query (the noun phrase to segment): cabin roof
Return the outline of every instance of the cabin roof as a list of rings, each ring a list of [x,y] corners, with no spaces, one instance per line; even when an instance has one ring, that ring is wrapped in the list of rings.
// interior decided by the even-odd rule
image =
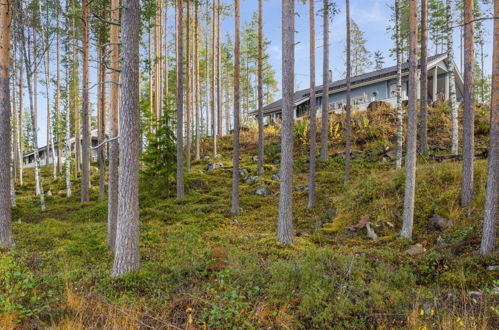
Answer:
[[[397,65],[389,67],[352,77],[351,78],[352,89],[356,85],[370,81],[384,78],[389,79],[394,75],[396,75],[397,69]],[[296,105],[308,100],[309,96],[310,88],[309,88],[294,92],[294,104]],[[446,52],[428,57],[428,70],[447,57]],[[263,109],[265,113],[270,113],[281,110],[282,106],[282,99],[266,105]],[[343,79],[334,81],[329,84],[329,92],[346,87],[346,79]],[[320,85],[315,88],[317,96],[323,94],[323,86]],[[409,62],[402,63],[402,72],[407,72],[409,69]],[[250,112],[255,114],[258,110],[254,110]]]

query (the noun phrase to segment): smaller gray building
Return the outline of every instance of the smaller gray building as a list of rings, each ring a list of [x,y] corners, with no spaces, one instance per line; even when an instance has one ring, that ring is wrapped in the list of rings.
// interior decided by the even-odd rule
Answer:
[[[37,150],[40,160],[40,165],[46,165],[46,158],[49,157],[48,162],[49,164],[53,164],[52,145],[50,145],[50,149],[48,151],[48,146],[41,147]],[[34,151],[23,154],[23,167],[28,168],[35,166],[35,156]],[[98,145],[97,129],[96,130],[91,131],[91,146],[94,147]],[[96,161],[98,157],[97,150],[91,149],[91,161]],[[73,136],[70,140],[71,148],[71,152],[74,153],[75,151],[75,139]],[[63,140],[63,163],[65,160],[65,154],[66,152],[65,147],[65,143]],[[58,145],[55,143],[54,149],[57,156],[58,150]],[[81,145],[81,137],[80,139],[80,147]]]
[[[351,78],[352,104],[352,110],[366,110],[372,101],[383,101],[396,107],[397,66],[393,66],[357,76]],[[449,68],[446,53],[428,57],[428,98],[429,102],[438,100],[439,95],[445,99],[449,99]],[[346,79],[330,82],[328,93],[329,113],[341,113],[346,105]],[[309,116],[310,90],[305,89],[294,93],[294,118],[299,119]],[[282,100],[278,100],[264,107],[264,122],[269,123],[281,117],[282,109]],[[402,100],[407,100],[409,66],[407,62],[402,64]],[[461,103],[463,96],[463,79],[454,62],[457,100]],[[322,86],[316,86],[316,102],[318,117],[322,113],[318,110],[322,107],[324,90]],[[250,115],[258,116],[257,110],[253,110]],[[417,89],[418,100],[420,97],[420,89]]]

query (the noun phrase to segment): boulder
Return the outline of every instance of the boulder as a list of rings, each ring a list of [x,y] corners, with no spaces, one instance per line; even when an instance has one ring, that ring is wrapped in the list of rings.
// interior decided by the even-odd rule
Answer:
[[[412,245],[404,252],[408,255],[412,256],[416,256],[424,253],[427,250],[419,243]]]
[[[207,161],[211,158],[208,156],[204,156],[203,159],[205,161]]]
[[[442,231],[452,226],[453,222],[450,220],[441,216],[440,215],[435,213],[429,219],[433,228],[436,230]]]
[[[376,234],[374,230],[370,225],[368,222],[365,226],[367,231],[367,236],[373,240],[377,240],[378,239],[378,235]]]
[[[280,181],[281,177],[280,171],[276,173],[271,176],[271,179],[276,181]]]
[[[253,184],[258,182],[259,181],[259,177],[257,176],[250,176],[242,181],[247,184]]]
[[[207,167],[207,171],[210,172],[211,172],[216,169],[218,168],[222,168],[223,166],[223,164],[219,163],[209,163]]]
[[[239,170],[239,173],[241,177],[247,176],[249,174],[249,170],[245,168],[243,168]]]
[[[270,196],[272,194],[270,190],[268,188],[264,187],[259,187],[261,188],[258,188],[255,192],[256,195],[265,196]]]

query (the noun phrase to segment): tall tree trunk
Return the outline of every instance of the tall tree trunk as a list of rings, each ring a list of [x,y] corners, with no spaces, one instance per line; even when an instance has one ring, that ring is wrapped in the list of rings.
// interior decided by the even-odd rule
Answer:
[[[405,238],[412,239],[414,211],[415,183],[416,175],[416,157],[417,123],[417,97],[416,93],[417,83],[417,43],[418,39],[417,32],[417,0],[409,0],[409,82],[408,115],[407,142],[406,165],[405,195],[404,199],[403,222],[402,230],[400,235]]]
[[[78,97],[79,93],[78,86],[74,83],[74,97],[73,102],[75,133],[75,179],[79,176],[81,160],[80,155],[81,142],[80,131],[80,114],[78,102]],[[72,31],[73,59],[73,63],[74,75],[78,77],[78,72],[77,61],[78,57],[77,52],[78,44],[76,34],[76,11],[75,0],[72,0]]]
[[[82,166],[81,189],[81,203],[89,201],[90,175],[90,138],[89,115],[89,38],[89,15],[88,0],[82,0],[83,28],[82,34],[83,34],[82,42],[83,52],[83,61],[82,90],[82,138]]]
[[[262,4],[263,0],[258,0],[258,67],[258,167],[257,171],[258,175],[262,175],[264,171],[264,136],[263,113],[263,6]]]
[[[44,36],[43,41],[43,45],[45,53],[44,56],[44,69],[45,77],[46,109],[46,151],[45,166],[49,165],[50,156],[51,138],[51,126],[50,103],[50,67],[49,50],[47,47],[48,41]],[[55,166],[55,161],[53,163]]]
[[[216,115],[217,113],[215,107],[215,72],[216,68],[215,61],[215,54],[216,52],[215,47],[216,35],[215,30],[216,18],[215,20],[216,12],[216,7],[215,0],[213,0],[212,13],[212,46],[211,61],[212,65],[211,78],[211,120],[212,142],[212,156],[214,159],[217,155],[217,142],[216,119]]]
[[[419,152],[422,156],[426,153],[427,149],[427,99],[428,79],[427,75],[428,57],[428,48],[427,15],[428,11],[427,0],[421,0],[421,68],[420,91],[420,101],[419,124]],[[437,80],[437,77],[433,78]]]
[[[239,179],[240,175],[239,170],[239,136],[240,106],[240,66],[241,68],[240,59],[240,0],[234,0],[235,18],[235,32],[234,55],[234,116],[233,151],[233,166],[232,189],[232,196],[231,213],[234,215],[238,215],[240,210],[239,203]]]
[[[195,3],[195,45],[194,43],[195,51],[195,99],[195,161],[200,159],[200,112],[200,75],[199,68],[200,70],[199,61],[199,3],[197,0]]]
[[[164,83],[163,82],[164,90],[163,94],[165,99],[167,109],[169,112],[169,56],[168,37],[169,33],[168,20],[168,1],[165,2],[164,24],[164,42],[163,40],[164,47],[163,62],[162,66],[164,71],[163,75]]]
[[[34,123],[32,120],[32,127],[36,135],[38,134],[38,126],[37,122],[38,114],[38,81],[37,77],[38,65],[37,60],[38,56],[37,41],[37,32],[33,28],[33,59],[32,63],[33,67],[32,76],[31,74],[32,79],[33,89],[30,97],[33,103],[33,113],[35,118]],[[36,162],[36,156],[35,159],[35,165],[37,162],[39,167],[35,166],[35,192],[36,196],[39,196],[41,192],[40,187],[41,183],[41,178],[40,161]],[[35,154],[38,154],[38,159],[40,156],[38,149],[38,140],[37,143],[32,146]]]
[[[155,18],[154,37],[155,44],[154,50],[155,54],[154,61],[154,72],[155,84],[154,82],[155,90],[154,94],[155,102],[154,100],[155,112],[155,116],[156,120],[159,120],[161,113],[161,100],[160,96],[161,92],[161,41],[162,37],[161,32],[161,21],[162,1],[157,1],[156,4],[157,5]]]
[[[217,60],[216,58],[217,66],[217,76],[216,81],[217,87],[217,132],[218,136],[223,136],[222,127],[223,118],[222,113],[222,108],[221,85],[221,36],[220,30],[221,18],[220,20],[221,13],[220,0],[217,0],[216,27],[217,25]]]
[[[183,198],[185,194],[184,189],[184,180],[183,157],[183,113],[184,109],[183,102],[183,0],[176,0],[177,6],[177,59],[176,58],[177,64],[177,193],[176,195],[177,199]]]
[[[499,187],[499,20],[494,20],[493,55],[492,67],[493,71],[492,76],[492,93],[490,131],[490,143],[489,148],[488,171],[486,194],[485,209],[483,231],[480,252],[483,255],[491,253],[494,251],[496,243],[496,232],[497,214],[498,204],[497,206]],[[494,5],[494,16],[499,18],[499,3],[496,1]]]
[[[190,5],[190,0],[187,0],[187,4],[186,31],[186,90],[186,131],[186,172],[190,171],[190,163],[191,159],[190,155],[191,149],[191,76],[190,71],[191,67],[190,58]]]
[[[350,26],[350,1],[346,0],[346,38],[347,50],[346,81],[347,88],[346,93],[346,139],[345,162],[345,174],[344,181],[346,185],[349,181],[350,173],[350,167],[351,137],[350,139],[351,131],[351,67],[351,40],[350,33],[351,35]]]
[[[58,148],[57,157],[57,173],[61,174],[62,170],[62,150],[61,117],[60,100],[61,96],[60,83],[61,62],[60,57],[60,2],[57,3],[56,26],[56,62],[57,60],[56,66],[57,70],[56,77],[56,122],[57,124],[55,132],[57,133],[57,144]]]
[[[140,17],[139,2],[135,0],[124,0],[122,10],[121,49],[122,67],[122,87],[119,128],[120,134],[120,147],[118,213],[116,248],[112,276],[115,277],[140,268],[139,238],[139,213],[138,192],[139,180],[138,176],[140,149],[139,80],[139,21]]]
[[[293,119],[294,104],[293,100],[294,90],[294,67],[295,63],[294,52],[294,40],[295,26],[294,22],[295,8],[294,0],[283,0],[282,5],[282,50],[283,58],[282,71],[283,109],[282,114],[281,143],[281,174],[279,203],[278,232],[277,234],[279,242],[290,245],[293,241],[293,214],[292,207],[293,173]]]
[[[309,28],[310,32],[309,36],[310,40],[310,83],[310,106],[309,110],[310,120],[310,143],[309,166],[310,166],[309,181],[308,209],[312,209],[315,205],[316,169],[316,135],[317,131],[316,124],[316,101],[315,78],[315,5],[314,0],[309,0]]]
[[[10,149],[11,145],[11,121],[9,73],[10,45],[10,34],[12,9],[10,0],[6,0],[0,7],[0,142],[0,153],[3,157],[0,157],[0,248],[7,248],[14,245],[11,222],[11,208],[10,189],[11,185],[10,178],[11,175],[10,171],[11,153]]]
[[[110,75],[111,84],[110,85],[110,139],[114,139],[109,146],[109,162],[108,185],[108,234],[107,238],[109,251],[115,251],[116,243],[116,234],[118,207],[118,186],[119,174],[118,170],[119,160],[119,155],[118,128],[118,123],[120,83],[120,74],[116,67],[119,66],[120,57],[119,50],[119,26],[117,25],[120,21],[120,0],[111,0],[111,21],[116,24],[111,24],[110,29],[110,57],[112,69]]]
[[[329,0],[323,0],[323,75],[322,98],[322,112],[321,117],[322,127],[321,131],[320,152],[320,160],[326,161],[328,157],[328,137],[329,115],[329,45]]]
[[[154,63],[152,45],[152,41],[153,41],[151,29],[150,27],[148,30],[148,44],[149,66],[149,113],[150,117],[149,124],[149,132],[152,133],[153,127],[153,120],[155,117],[154,97],[153,86],[153,69]]]
[[[45,210],[45,199],[40,168],[40,162],[38,150],[38,135],[36,105],[36,95],[32,88],[32,79],[35,75],[37,68],[36,56],[35,55],[31,61],[31,55],[27,48],[32,46],[29,34],[27,42],[24,35],[24,29],[22,29],[22,42],[23,52],[26,70],[26,74],[30,104],[30,108],[32,135],[31,146],[34,152],[35,172],[35,183],[38,195],[40,199],[40,208],[43,213]],[[33,85],[36,87],[37,83],[33,81]],[[36,47],[34,47],[34,53],[36,53]],[[36,45],[36,41],[32,44]]]
[[[104,31],[101,31],[99,46],[99,84],[100,90],[98,102],[99,106],[98,137],[98,144],[103,144],[105,138],[106,124],[106,72],[105,63],[106,47],[103,45],[106,41]],[[104,145],[101,145],[97,151],[98,152],[99,170],[99,193],[98,200],[100,201],[104,199],[105,195],[105,179],[106,175],[105,160],[105,150]],[[103,12],[103,17],[106,17],[105,12]]]
[[[397,85],[396,87],[397,91],[396,95],[397,101],[397,130],[396,153],[396,169],[400,169],[402,166],[403,142],[403,123],[404,117],[402,105],[402,58],[401,25],[401,15],[400,0],[395,0],[396,24],[395,22],[396,36],[396,45],[397,67]]]
[[[464,45],[465,56],[464,61],[464,100],[463,123],[463,150],[462,173],[461,196],[461,205],[466,206],[471,202],[473,193],[473,169],[474,147],[474,91],[473,83],[474,47],[473,22],[474,0],[464,0],[464,22],[465,26]]]
[[[19,54],[20,58],[19,63],[19,86],[18,84],[19,92],[18,94],[19,98],[19,104],[18,117],[17,122],[19,123],[16,128],[16,133],[18,145],[18,156],[19,162],[18,166],[19,170],[19,184],[22,188],[23,184],[23,169],[24,165],[23,154],[23,137],[22,130],[24,117],[23,114],[23,105],[24,95],[23,91],[24,81],[23,77],[24,73],[24,68],[23,70],[24,62],[22,59],[22,52],[20,49]]]
[[[456,95],[456,89],[454,67],[453,31],[452,28],[453,21],[452,14],[452,0],[446,0],[447,24],[447,50],[448,58],[449,80],[449,94],[451,111],[452,129],[452,144],[451,151],[452,155],[458,155],[459,135],[458,113]]]

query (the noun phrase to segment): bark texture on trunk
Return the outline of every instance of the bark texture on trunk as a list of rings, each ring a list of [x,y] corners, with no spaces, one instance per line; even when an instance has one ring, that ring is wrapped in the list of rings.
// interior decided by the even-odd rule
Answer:
[[[310,46],[310,106],[309,110],[310,120],[310,146],[309,163],[310,169],[309,178],[308,209],[312,209],[315,205],[316,169],[316,135],[317,131],[316,122],[316,102],[315,79],[315,5],[314,1],[309,1],[309,6]]]
[[[294,118],[293,114],[294,108],[293,100],[294,88],[294,40],[295,26],[294,22],[295,8],[294,0],[283,0],[282,7],[282,52],[283,56],[282,71],[283,108],[282,115],[281,140],[281,174],[279,203],[278,230],[277,234],[279,242],[286,244],[292,244],[293,240],[293,213],[292,209],[293,175],[293,130]]]
[[[235,12],[235,32],[234,55],[234,120],[233,147],[233,167],[232,190],[231,212],[234,216],[239,214],[239,147],[239,131],[240,109],[240,35],[240,0],[234,0]]]
[[[461,206],[467,206],[471,202],[473,193],[473,172],[474,144],[474,89],[473,85],[474,45],[474,29],[472,21],[473,20],[474,0],[464,0],[464,49],[465,53],[464,62],[464,95],[463,126],[463,151],[462,172],[461,195]]]
[[[346,139],[345,162],[345,172],[344,183],[347,184],[349,180],[350,174],[350,167],[351,137],[350,139],[351,131],[351,67],[351,51],[350,28],[350,1],[346,0],[346,50],[347,56],[346,63],[346,83],[347,87],[346,94]]]
[[[89,23],[89,15],[88,0],[82,0],[83,26],[83,56],[82,95],[82,117],[81,115],[82,123],[82,166],[81,189],[81,202],[85,202],[89,201],[90,177],[90,150],[89,103]]]
[[[491,253],[494,251],[496,243],[496,226],[498,214],[497,212],[498,208],[499,176],[499,20],[494,20],[493,45],[493,58],[492,95],[491,108],[490,131],[490,138],[486,195],[484,221],[480,252],[483,255]],[[496,0],[494,7],[494,16],[499,18],[499,4]]]
[[[428,48],[427,17],[428,9],[427,0],[421,0],[421,68],[420,91],[420,101],[419,124],[419,152],[422,156],[426,153],[427,147],[427,98],[428,78],[427,76]]]
[[[454,156],[458,154],[459,138],[458,109],[457,108],[456,89],[454,67],[454,60],[453,37],[453,32],[452,27],[453,23],[452,10],[452,0],[447,0],[446,6],[447,18],[447,50],[448,58],[449,80],[449,98],[451,110],[452,130],[452,143],[451,152]]]
[[[257,171],[258,175],[262,175],[264,171],[264,136],[263,113],[263,3],[262,5],[263,0],[258,0],[258,160]]]
[[[404,199],[403,222],[402,230],[400,235],[405,238],[412,239],[414,208],[416,170],[417,115],[417,101],[416,97],[417,81],[417,42],[418,38],[417,33],[417,0],[409,0],[409,83],[408,116],[406,166],[405,195]]]
[[[397,91],[396,95],[397,99],[397,131],[396,154],[396,169],[400,169],[402,166],[403,142],[403,122],[404,118],[402,104],[402,50],[401,39],[400,4],[400,0],[395,0],[396,24],[395,22],[396,36],[396,45],[397,67]]]
[[[118,171],[119,159],[119,143],[117,139],[118,135],[119,99],[119,92],[120,74],[117,70],[112,70],[110,74],[110,139],[115,139],[109,145],[108,197],[108,247],[111,251],[115,250],[116,231],[118,200],[118,185],[119,175]],[[119,50],[119,26],[112,24],[110,27],[110,57],[113,68],[116,68],[119,64],[120,57]],[[120,23],[120,0],[111,0],[111,20],[116,23]]]
[[[329,117],[328,113],[329,107],[329,100],[328,96],[329,86],[329,8],[329,0],[323,0],[323,75],[322,98],[322,105],[321,124],[322,122],[320,145],[320,159],[323,161],[327,160],[328,156],[328,135]]]
[[[217,36],[216,35],[217,41],[217,57],[216,61],[217,63],[217,75],[216,79],[217,97],[217,132],[218,136],[222,136],[223,134],[222,130],[223,122],[222,110],[221,83],[221,40],[220,31],[221,17],[220,19],[221,13],[220,0],[217,0],[217,10],[216,14]]]
[[[6,248],[14,245],[11,223],[11,201],[10,197],[11,177],[11,171],[10,167],[11,157],[11,122],[9,68],[10,48],[10,35],[12,8],[9,0],[3,3],[5,4],[0,5],[0,156],[0,194],[0,248]]]
[[[61,62],[60,57],[60,19],[59,4],[57,8],[56,25],[56,54],[57,62],[56,66],[57,70],[56,83],[56,123],[57,143],[58,147],[57,158],[57,172],[59,175],[62,171],[62,153],[61,114],[61,110],[60,101],[61,97],[60,82],[61,81],[60,76],[61,69],[60,66]]]
[[[183,0],[177,0],[177,77],[177,182],[176,186],[177,190],[176,198],[178,199],[183,198],[185,194],[184,189],[184,180],[183,157],[183,113],[184,109],[183,102]]]
[[[191,134],[191,76],[190,71],[191,67],[190,56],[190,0],[187,0],[186,6],[187,11],[186,26],[186,126],[186,164],[186,172],[189,172],[190,168]]]
[[[139,268],[140,264],[139,241],[139,214],[138,191],[139,179],[138,175],[140,150],[139,93],[139,8],[139,2],[135,0],[123,0],[121,40],[122,38],[121,54],[122,64],[121,68],[122,76],[122,89],[119,126],[120,134],[120,149],[118,213],[116,248],[112,276],[116,277]]]
[[[211,57],[212,70],[211,73],[211,95],[210,99],[211,103],[211,122],[212,144],[212,157],[215,158],[217,154],[217,138],[216,123],[216,119],[217,113],[215,107],[215,69],[216,71],[215,58],[215,24],[216,8],[215,1],[213,0],[212,11],[212,38],[211,43],[212,41],[211,50],[212,50]]]
[[[98,103],[99,112],[98,129],[98,138],[99,144],[103,143],[105,139],[106,121],[106,76],[105,61],[106,47],[102,45],[106,42],[103,35],[101,41],[101,45],[99,48],[99,87],[100,87]],[[98,200],[100,201],[104,199],[105,195],[105,179],[106,175],[105,160],[105,148],[103,144],[98,150],[99,173],[99,193]]]
[[[195,52],[195,101],[195,160],[200,160],[200,121],[201,113],[200,96],[200,77],[199,46],[199,3],[197,0],[195,3]]]

